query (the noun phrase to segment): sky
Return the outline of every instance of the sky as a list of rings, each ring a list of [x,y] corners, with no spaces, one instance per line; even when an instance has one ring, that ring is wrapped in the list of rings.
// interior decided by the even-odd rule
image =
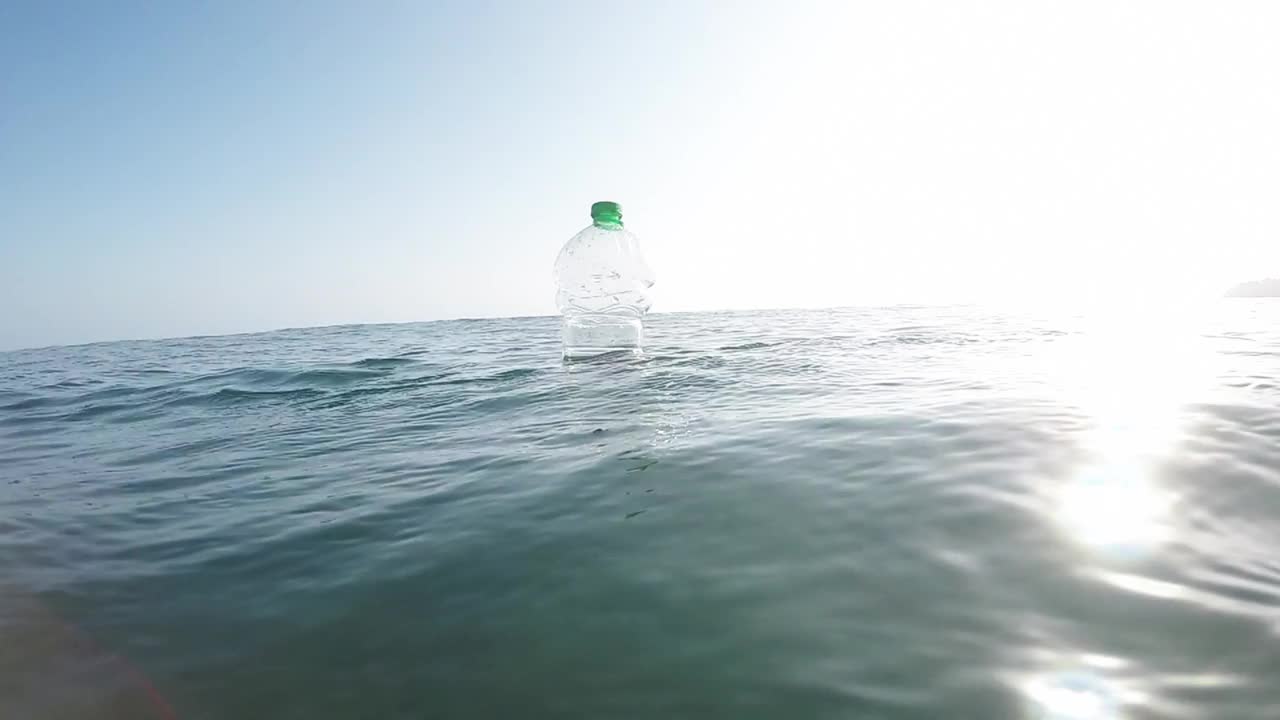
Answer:
[[[18,2],[0,3],[0,349],[117,339],[230,333],[302,326],[554,313],[551,266],[560,245],[586,224],[593,200],[617,200],[657,274],[654,311],[962,302],[1021,303],[1219,294],[1233,282],[1280,274],[1280,4],[1268,2],[864,2],[667,1],[601,2]]]

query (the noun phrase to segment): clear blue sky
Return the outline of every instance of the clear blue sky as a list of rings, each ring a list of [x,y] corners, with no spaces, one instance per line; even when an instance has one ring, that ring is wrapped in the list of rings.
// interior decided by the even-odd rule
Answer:
[[[1279,11],[1269,3],[1038,3],[514,2],[3,3],[0,7],[0,348],[124,338],[238,332],[289,326],[551,313],[550,265],[560,244],[587,222],[586,207],[598,198],[621,201],[658,274],[656,310],[972,299],[995,288],[1011,296],[1049,287],[1064,291],[1087,273],[1102,288],[1143,272],[1220,290],[1223,282],[1280,272]]]

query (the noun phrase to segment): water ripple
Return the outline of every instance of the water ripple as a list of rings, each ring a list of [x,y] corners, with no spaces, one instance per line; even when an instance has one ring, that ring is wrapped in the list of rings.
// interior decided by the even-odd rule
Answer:
[[[247,717],[566,717],[1167,718],[1261,718],[1278,705],[1280,570],[1280,308],[1263,303],[1227,305],[1193,324],[1118,328],[1107,318],[913,307],[655,316],[649,356],[562,365],[553,318],[302,329],[252,335],[104,344],[0,353],[0,646],[53,638],[0,653],[0,675],[31,679],[20,701],[0,692],[0,711],[43,706],[79,683],[81,705],[66,717]]]

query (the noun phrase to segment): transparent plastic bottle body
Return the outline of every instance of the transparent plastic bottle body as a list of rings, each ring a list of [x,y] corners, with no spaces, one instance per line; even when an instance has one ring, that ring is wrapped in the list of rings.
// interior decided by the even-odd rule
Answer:
[[[654,276],[641,254],[637,238],[622,226],[620,208],[614,203],[596,203],[592,208],[593,224],[578,233],[563,246],[555,263],[554,274],[557,287],[557,304],[562,314],[563,356],[570,359],[621,351],[641,354],[644,346],[644,317],[651,304],[649,289],[654,283]]]

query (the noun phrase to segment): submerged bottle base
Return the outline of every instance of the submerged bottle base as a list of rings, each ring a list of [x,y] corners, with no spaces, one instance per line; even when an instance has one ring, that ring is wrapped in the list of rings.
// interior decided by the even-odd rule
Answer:
[[[600,315],[572,315],[563,317],[562,329],[563,337],[563,356],[567,359],[578,359],[619,352],[640,355],[643,351],[644,331],[642,319],[638,316]]]

